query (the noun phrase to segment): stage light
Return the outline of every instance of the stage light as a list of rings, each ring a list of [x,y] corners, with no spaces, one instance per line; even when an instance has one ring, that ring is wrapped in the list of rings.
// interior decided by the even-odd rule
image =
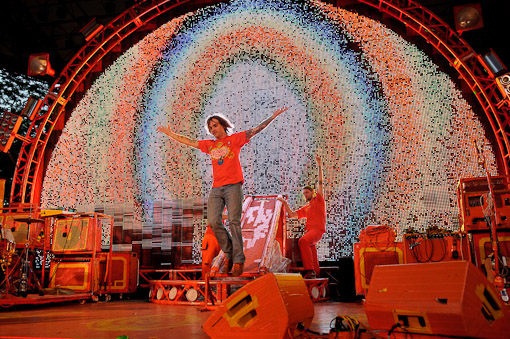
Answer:
[[[507,100],[510,96],[510,73],[506,73],[506,74],[500,76],[496,78],[496,81],[499,88],[503,95],[507,96]]]
[[[42,100],[30,96],[20,116],[24,116],[31,120],[33,120],[35,116],[38,112],[39,111],[42,104]]]
[[[29,56],[27,76],[41,75],[45,75],[54,76],[55,72],[51,67],[49,60],[49,53],[39,53],[37,54],[33,54]]]
[[[85,41],[88,41],[92,39],[104,26],[98,23],[97,24],[96,18],[94,18],[85,26],[80,30],[80,33],[85,37]]]
[[[506,67],[500,59],[492,49],[490,49],[490,51],[486,53],[481,55],[480,58],[485,67],[489,73],[493,78],[500,75],[506,71],[508,71]]]
[[[510,98],[510,73],[507,72],[508,70],[501,60],[491,48],[490,51],[484,54],[477,56],[488,72],[491,78],[496,78],[496,82],[500,92],[504,95],[506,99]]]
[[[16,134],[20,126],[22,121],[22,117],[8,112],[5,112],[0,122],[0,151],[7,153],[9,150],[13,142],[16,137]]]
[[[472,4],[460,5],[453,8],[454,13],[455,25],[456,31],[460,33],[464,31],[478,29],[484,26],[483,22],[481,6],[479,3],[474,3]]]

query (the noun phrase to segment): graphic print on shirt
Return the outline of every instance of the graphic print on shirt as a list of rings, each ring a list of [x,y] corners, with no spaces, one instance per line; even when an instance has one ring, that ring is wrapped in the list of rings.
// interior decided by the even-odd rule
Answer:
[[[231,151],[230,147],[230,143],[229,141],[226,145],[222,142],[219,142],[209,147],[209,153],[213,161],[216,160],[218,165],[222,165],[224,163],[224,159],[229,158],[227,159],[231,159],[234,157],[234,153]]]

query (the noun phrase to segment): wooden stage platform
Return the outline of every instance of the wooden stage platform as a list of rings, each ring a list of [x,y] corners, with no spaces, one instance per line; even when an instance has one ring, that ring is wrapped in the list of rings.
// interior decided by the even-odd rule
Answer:
[[[164,305],[151,303],[146,300],[114,300],[110,302],[95,302],[87,301],[84,305],[76,301],[56,304],[22,306],[0,309],[0,338],[61,338],[113,339],[123,336],[132,339],[196,338],[209,338],[203,330],[202,325],[212,313],[212,311],[202,311],[202,307]],[[339,314],[348,315],[355,318],[363,324],[368,324],[362,303],[323,302],[314,304],[315,315],[311,327],[314,331],[325,333],[329,332],[330,323]]]

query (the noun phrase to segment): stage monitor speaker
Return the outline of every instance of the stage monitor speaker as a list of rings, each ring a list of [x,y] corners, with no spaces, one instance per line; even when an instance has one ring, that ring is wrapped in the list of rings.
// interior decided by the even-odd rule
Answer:
[[[380,266],[375,267],[366,299],[365,308],[369,325],[372,330],[391,330],[398,322],[402,325],[394,331],[432,335],[481,338],[503,338],[508,337],[510,330],[510,322],[508,306],[503,303],[499,294],[492,285],[474,265],[468,261],[452,261],[448,262]]]
[[[204,331],[212,338],[236,338],[240,337],[265,338],[290,338],[300,324],[307,327],[311,324],[314,314],[314,307],[303,279],[300,274],[266,274],[242,287],[223,302],[206,321],[203,326]]]

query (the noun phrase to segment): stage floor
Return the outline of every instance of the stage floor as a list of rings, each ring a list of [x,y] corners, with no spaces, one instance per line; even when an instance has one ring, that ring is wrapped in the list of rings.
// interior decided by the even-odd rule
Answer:
[[[213,311],[201,311],[202,307],[198,306],[176,306],[155,304],[142,300],[114,300],[110,302],[88,302],[80,305],[77,301],[57,304],[0,309],[0,338],[103,338],[114,339],[123,335],[130,339],[149,338],[153,339],[174,338],[209,338],[202,329],[202,325]],[[347,315],[353,317],[363,324],[368,324],[362,303],[323,302],[314,304],[315,314],[311,329],[318,332],[325,333],[329,332],[330,323],[338,314]]]

